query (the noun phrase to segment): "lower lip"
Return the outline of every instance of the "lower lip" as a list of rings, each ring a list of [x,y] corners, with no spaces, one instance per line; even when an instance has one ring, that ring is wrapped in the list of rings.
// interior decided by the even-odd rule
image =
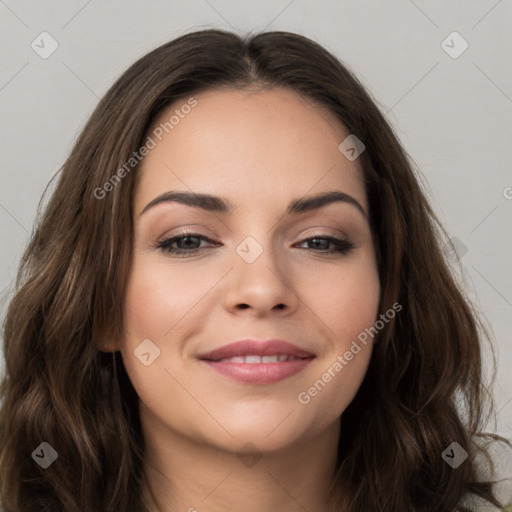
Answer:
[[[244,363],[222,362],[203,360],[209,366],[216,371],[231,379],[252,384],[269,384],[281,381],[298,373],[307,367],[313,359],[312,358],[272,363]]]

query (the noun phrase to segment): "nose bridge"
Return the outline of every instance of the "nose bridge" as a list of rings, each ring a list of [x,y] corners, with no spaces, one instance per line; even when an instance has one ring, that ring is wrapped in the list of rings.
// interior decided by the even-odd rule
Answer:
[[[272,233],[262,229],[257,231],[252,229],[252,235],[247,235],[235,248],[236,257],[234,261],[230,290],[228,300],[230,306],[235,307],[243,304],[259,310],[269,310],[278,305],[291,305],[293,296],[288,281],[287,272],[288,268],[284,260],[278,257],[279,253],[273,246],[273,240]]]
[[[242,237],[235,247],[235,252],[246,265],[252,265],[258,260],[261,265],[262,260],[268,265],[273,266],[278,262],[272,262],[274,254],[275,229],[276,220],[272,217],[273,211],[262,209],[261,204],[257,204],[254,198],[251,203],[245,205],[247,213],[240,218],[236,225],[236,231]]]
[[[280,281],[285,276],[281,274],[285,271],[278,256],[278,251],[275,250],[273,240],[271,234],[260,232],[259,234],[247,236],[236,246],[235,251],[238,257],[235,265],[241,277],[254,277],[260,282],[268,280],[272,281],[276,279]]]

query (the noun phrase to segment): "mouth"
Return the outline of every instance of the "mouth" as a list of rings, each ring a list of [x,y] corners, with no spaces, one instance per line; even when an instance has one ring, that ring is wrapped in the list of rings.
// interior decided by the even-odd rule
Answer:
[[[207,365],[212,369],[230,379],[251,384],[268,384],[275,383],[295,375],[307,367],[315,357],[315,354],[283,340],[269,340],[264,342],[252,340],[242,340],[224,346],[199,356],[199,360]]]

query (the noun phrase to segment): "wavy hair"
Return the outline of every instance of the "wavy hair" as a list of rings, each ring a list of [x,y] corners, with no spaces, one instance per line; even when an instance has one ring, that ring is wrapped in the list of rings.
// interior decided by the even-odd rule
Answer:
[[[499,437],[481,432],[493,408],[483,372],[483,341],[492,341],[476,310],[453,275],[442,248],[447,236],[428,202],[412,162],[377,105],[349,68],[318,43],[290,32],[266,32],[241,36],[226,31],[210,29],[185,34],[147,53],[122,74],[97,105],[60,170],[56,186],[45,209],[39,204],[37,221],[21,261],[3,327],[5,372],[0,389],[0,495],[4,512],[127,512],[148,512],[142,498],[144,449],[137,395],[127,375],[119,352],[102,353],[101,344],[123,330],[122,306],[133,244],[132,202],[137,180],[137,167],[111,186],[108,194],[97,193],[142,145],[153,120],[165,107],[192,94],[214,88],[285,87],[328,108],[349,131],[363,141],[367,149],[359,156],[364,176],[381,285],[380,314],[398,302],[404,309],[379,332],[366,376],[355,398],[342,414],[343,440],[339,445],[337,469],[330,492],[334,503],[343,512],[449,512],[463,509],[462,500],[473,494],[499,507],[491,481],[479,477],[477,453],[487,453],[483,440]],[[58,462],[43,470],[30,456],[42,442],[47,442],[58,451]],[[455,470],[443,461],[442,452],[455,441],[469,453],[468,460]]]

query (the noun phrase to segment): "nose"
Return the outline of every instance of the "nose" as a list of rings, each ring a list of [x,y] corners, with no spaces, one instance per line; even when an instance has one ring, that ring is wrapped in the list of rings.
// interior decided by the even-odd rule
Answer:
[[[228,277],[228,285],[225,299],[227,310],[238,313],[242,310],[247,310],[255,316],[260,317],[267,315],[272,312],[280,312],[281,316],[290,315],[296,308],[298,299],[290,270],[284,261],[278,259],[270,249],[262,247],[262,253],[253,261],[235,253],[233,259],[233,268]]]

